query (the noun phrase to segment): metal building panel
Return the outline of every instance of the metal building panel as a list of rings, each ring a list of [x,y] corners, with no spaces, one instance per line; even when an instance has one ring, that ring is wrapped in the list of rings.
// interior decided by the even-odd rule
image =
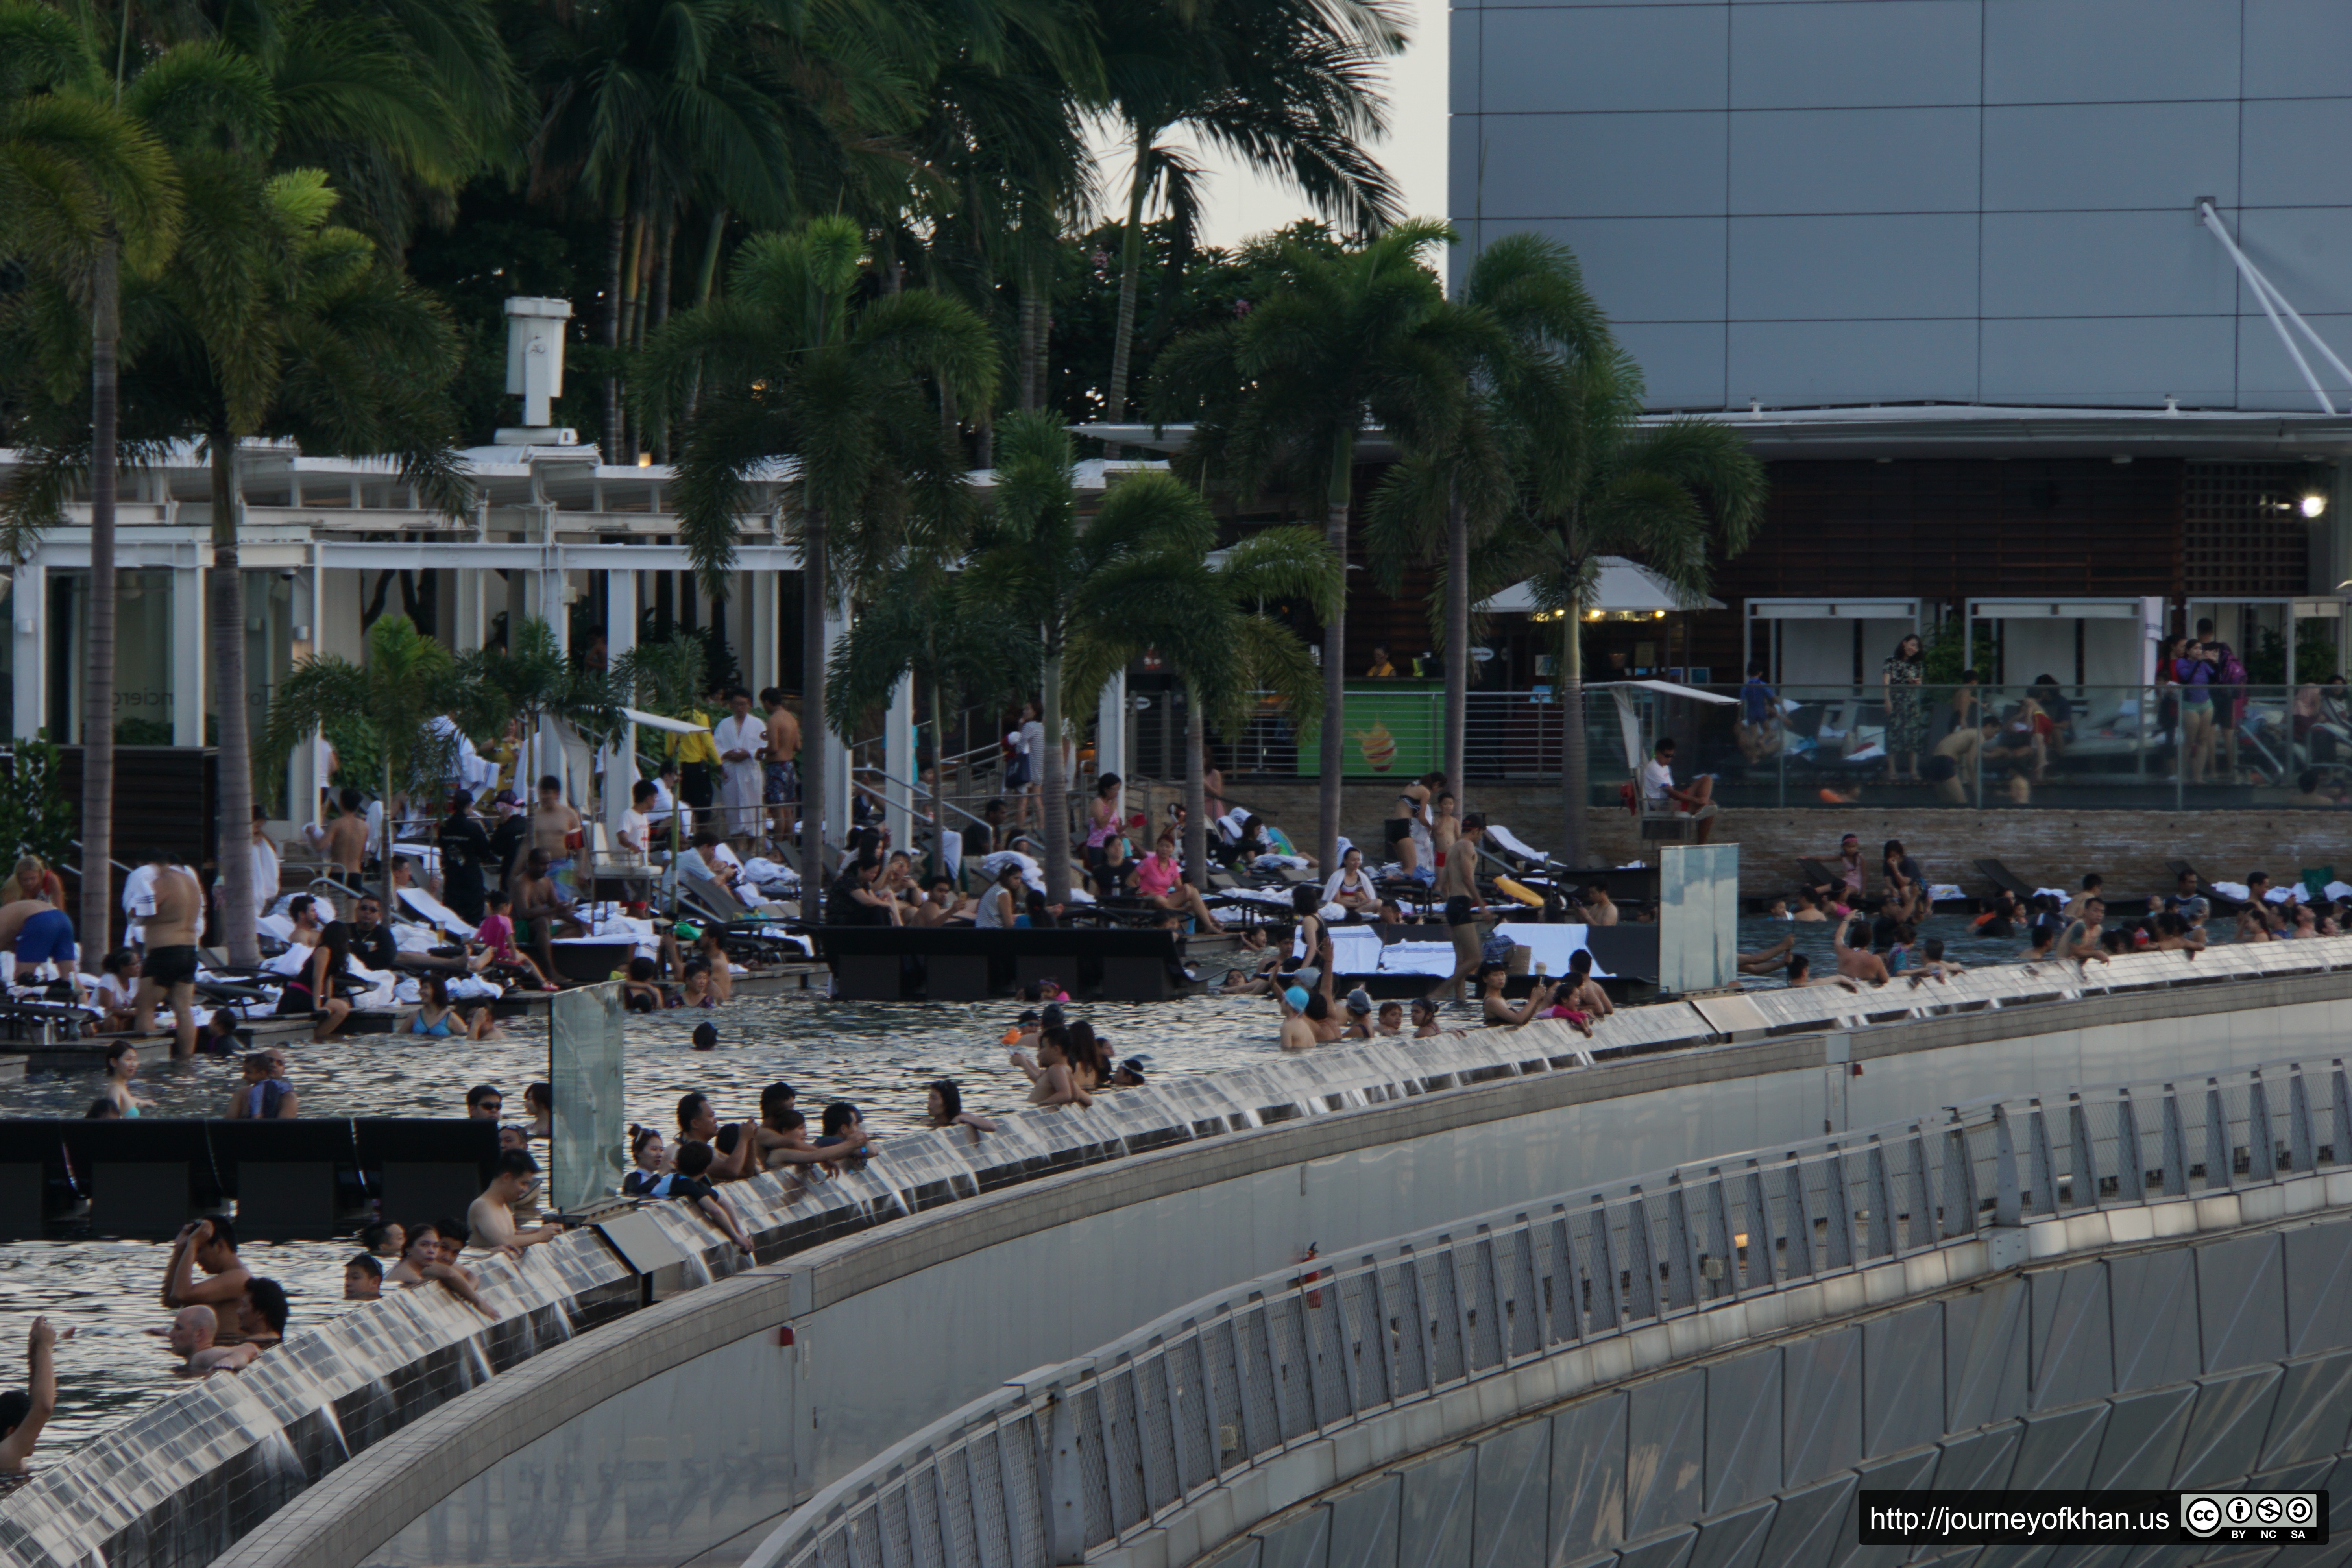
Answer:
[[[1735,109],[1964,105],[1977,103],[1979,86],[1980,6],[1945,0],[1890,0],[1858,7],[1847,0],[1818,0],[1809,3],[1731,7],[1730,103]]]
[[[1979,110],[1973,107],[1920,109],[1855,109],[1736,111],[1731,127],[1729,210],[1734,216],[1824,213],[1973,212],[1979,207]]]
[[[2196,1262],[2185,1249],[2116,1257],[2107,1264],[2114,1300],[2121,1304],[2113,1318],[2115,1388],[2125,1391],[2175,1384],[2189,1380],[2207,1369],[2200,1359]]]
[[[1984,90],[1988,103],[2095,102],[2236,99],[2240,88],[2240,0],[2010,0],[1985,7],[1983,55]]]
[[[2192,1488],[2236,1483],[2256,1469],[2282,1387],[2282,1373],[2274,1365],[2202,1382],[2170,1485]]]
[[[2226,405],[2233,395],[2235,321],[2228,318],[1986,319],[1981,326],[1982,397],[1986,402],[2158,407],[2169,395],[2187,405]]]
[[[1708,1367],[1705,1453],[1706,1487],[1699,1512],[1716,1514],[1778,1490],[1782,1486],[1781,1417],[1783,1400],[1783,1351],[1778,1346],[1752,1352]]]
[[[2280,1236],[2272,1234],[2210,1243],[2194,1249],[2206,1372],[2220,1373],[2286,1357],[2286,1316]]]
[[[1485,114],[1485,163],[1479,210],[1492,217],[1721,216],[1727,202],[1726,119],[1723,112]],[[1467,206],[1458,185],[1452,200]]]
[[[1481,61],[1485,109],[1490,112],[1717,110],[1725,109],[1728,23],[1725,7],[1537,7],[1488,10]]]
[[[1728,226],[1727,310],[1734,321],[1792,320],[1819,321],[1975,316],[1978,303],[1978,216],[1964,213],[1733,218]],[[2227,289],[2222,289],[2221,309],[2227,309]]]
[[[1941,1416],[1946,1407],[1943,1303],[1931,1301],[1895,1313],[1873,1318],[1863,1324],[1863,1456],[1878,1457],[1935,1441],[1942,1434]]]
[[[2231,102],[2088,104],[2068,99],[2036,105],[1989,106],[1983,111],[1983,188],[1986,210],[2171,210],[2179,213],[2184,232],[2194,233],[2189,209],[2198,196],[2210,196],[2225,210],[2237,205],[2238,105]]]
[[[2229,315],[2237,309],[2238,276],[2227,255],[2210,235],[2183,223],[2179,211],[2100,212],[1988,213],[1983,216],[1983,309],[1987,315],[2004,317],[2095,315]]]

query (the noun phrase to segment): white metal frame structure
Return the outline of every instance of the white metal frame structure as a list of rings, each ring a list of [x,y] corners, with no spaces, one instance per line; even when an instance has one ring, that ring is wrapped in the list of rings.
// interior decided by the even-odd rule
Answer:
[[[2229,233],[2210,198],[2200,198],[2197,206],[2200,221],[2216,237],[2227,251],[2243,280],[2263,307],[2269,322],[2310,389],[2322,412],[2331,416],[2339,412],[2281,318],[2282,311],[2352,389],[2352,371],[2284,298],[2264,273],[2247,257]]]
[[[1746,601],[1746,626],[1743,640],[1744,659],[1755,659],[1755,630],[1759,623],[1765,626],[1767,652],[1762,656],[1776,685],[1786,679],[1783,665],[1783,625],[1789,621],[1815,622],[1908,621],[1913,632],[1925,639],[1927,601],[1915,596],[1828,596],[1756,598]]]

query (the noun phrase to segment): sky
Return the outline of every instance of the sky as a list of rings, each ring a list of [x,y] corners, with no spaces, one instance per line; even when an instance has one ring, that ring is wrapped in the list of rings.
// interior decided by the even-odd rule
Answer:
[[[1409,19],[1410,42],[1403,55],[1388,63],[1391,134],[1375,151],[1401,188],[1406,216],[1446,216],[1447,7],[1443,0],[1401,0]],[[1203,241],[1224,247],[1309,215],[1302,197],[1272,181],[1262,179],[1211,154]],[[1116,193],[1121,205],[1131,160],[1106,147],[1100,168],[1106,194]]]

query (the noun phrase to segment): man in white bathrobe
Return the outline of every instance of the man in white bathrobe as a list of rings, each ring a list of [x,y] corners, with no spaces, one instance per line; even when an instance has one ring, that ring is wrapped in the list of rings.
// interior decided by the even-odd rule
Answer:
[[[723,767],[719,802],[725,812],[726,832],[730,837],[751,839],[758,835],[763,809],[761,752],[766,738],[765,722],[752,716],[750,693],[739,688],[727,693],[730,712],[713,726],[713,742]]]

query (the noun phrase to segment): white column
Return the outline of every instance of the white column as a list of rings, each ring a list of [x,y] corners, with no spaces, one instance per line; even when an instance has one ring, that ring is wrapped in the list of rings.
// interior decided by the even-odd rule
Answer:
[[[16,569],[9,603],[13,679],[14,728],[16,738],[31,738],[47,721],[47,647],[44,629],[46,623],[46,566],[32,561]],[[80,735],[53,735],[51,739],[61,744],[80,742]]]
[[[890,780],[885,786],[886,825],[892,848],[911,850],[911,784],[916,775],[913,684],[911,677],[902,677],[895,688],[887,717],[885,734],[885,766]]]
[[[615,666],[634,649],[637,620],[637,573],[625,569],[606,571],[606,637],[609,663]],[[631,803],[633,787],[639,775],[636,767],[636,726],[631,722],[624,727],[617,745],[618,754],[607,763],[605,816],[608,826],[616,828]]]
[[[1124,778],[1128,772],[1126,747],[1128,710],[1126,673],[1123,668],[1107,683],[1099,699],[1096,748],[1097,776],[1115,773]]]
[[[569,606],[566,591],[568,580],[563,566],[563,554],[560,548],[551,543],[545,547],[541,569],[536,576],[539,599],[534,613],[550,626],[558,650],[569,656]]]
[[[209,679],[205,631],[208,619],[205,602],[206,569],[200,564],[173,567],[173,745],[200,747],[204,742]],[[196,555],[201,562],[203,551],[199,545]]]
[[[837,844],[846,840],[848,825],[853,819],[851,805],[851,770],[847,739],[835,732],[826,752],[827,774],[825,787],[827,819],[824,825],[826,841]],[[850,619],[849,603],[845,595],[838,598],[825,620],[824,642],[828,666],[838,643],[846,636]]]
[[[297,667],[311,654],[315,615],[314,570],[315,547],[306,546],[304,563],[294,571],[289,605],[289,658]],[[295,746],[286,761],[284,781],[287,793],[286,821],[298,827],[313,820],[317,787],[315,746],[307,742]]]
[[[475,566],[458,566],[450,573],[453,584],[453,609],[448,623],[448,641],[457,652],[478,651],[483,645],[486,623],[484,570]]]
[[[772,570],[761,569],[739,574],[739,612],[742,617],[741,658],[748,686],[754,693],[779,685],[778,574]]]

